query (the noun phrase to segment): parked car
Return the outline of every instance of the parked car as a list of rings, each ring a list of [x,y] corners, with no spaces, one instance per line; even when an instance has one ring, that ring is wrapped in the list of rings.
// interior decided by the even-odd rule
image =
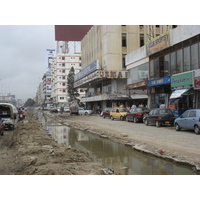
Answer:
[[[200,134],[200,109],[190,109],[192,110],[188,110],[184,112],[181,116],[176,119],[175,120],[174,124],[175,128],[176,131],[180,131],[182,129],[195,130],[193,131],[197,134]]]
[[[113,109],[110,107],[105,108],[101,113],[101,115],[105,120],[106,117],[110,118],[110,111]]]
[[[169,109],[165,109],[155,108],[157,109],[153,109],[148,113],[150,114],[145,115],[143,119],[143,121],[145,124],[146,125],[153,124],[151,125],[156,125],[158,127],[162,126],[160,125],[164,125],[171,124],[169,125],[174,126],[174,122],[175,118],[173,112]]]
[[[139,122],[143,122],[143,117],[151,111],[147,108],[139,108],[135,107],[137,108],[133,108],[129,110],[126,116],[126,120],[127,122],[132,121],[135,123]]]
[[[53,113],[57,113],[58,112],[58,108],[56,107],[54,107],[50,109],[50,112]]]
[[[93,110],[86,109],[81,107],[79,107],[79,114],[82,115],[91,115],[93,112]]]
[[[4,132],[4,124],[1,118],[0,119],[0,135],[2,136]]]
[[[121,121],[125,120],[125,117],[128,111],[126,108],[116,107],[114,108],[110,111],[110,118],[111,120],[118,119],[123,120]]]
[[[69,113],[70,112],[70,108],[68,107],[64,107],[64,112],[68,112]]]

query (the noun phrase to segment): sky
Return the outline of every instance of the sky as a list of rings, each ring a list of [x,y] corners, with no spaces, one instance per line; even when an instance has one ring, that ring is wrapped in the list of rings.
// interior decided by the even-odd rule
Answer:
[[[36,95],[37,88],[42,80],[43,75],[46,71],[47,56],[46,55],[46,49],[55,49],[56,47],[54,25],[0,25],[0,89],[0,93],[3,94],[11,93],[12,95],[16,95],[16,99],[21,99],[26,100],[29,98],[34,98]]]

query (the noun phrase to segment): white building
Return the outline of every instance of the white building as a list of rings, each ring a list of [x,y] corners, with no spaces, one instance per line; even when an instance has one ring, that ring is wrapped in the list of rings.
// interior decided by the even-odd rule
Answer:
[[[59,106],[63,106],[67,105],[68,99],[69,101],[69,96],[67,92],[67,77],[71,67],[73,67],[75,71],[75,74],[79,72],[81,69],[81,54],[59,54],[54,57],[51,67],[51,93],[51,98],[53,98],[53,101],[54,105]],[[78,91],[80,95],[80,97],[84,96],[85,93],[83,89],[79,88]]]

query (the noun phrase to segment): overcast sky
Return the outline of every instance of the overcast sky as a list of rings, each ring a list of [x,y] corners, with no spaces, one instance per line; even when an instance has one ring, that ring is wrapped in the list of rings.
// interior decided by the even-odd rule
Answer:
[[[46,49],[55,49],[56,47],[54,27],[53,25],[0,25],[0,93],[6,94],[9,93],[16,95],[16,99],[26,99],[35,97],[36,95],[37,88],[42,80],[43,75],[46,71]]]

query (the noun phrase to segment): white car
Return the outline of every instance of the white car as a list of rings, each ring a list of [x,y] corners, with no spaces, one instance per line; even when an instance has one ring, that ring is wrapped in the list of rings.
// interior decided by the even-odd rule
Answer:
[[[80,108],[79,106],[79,115],[91,115],[93,111],[91,110],[86,109],[84,108]]]
[[[64,112],[70,112],[70,108],[68,107],[64,107]]]

